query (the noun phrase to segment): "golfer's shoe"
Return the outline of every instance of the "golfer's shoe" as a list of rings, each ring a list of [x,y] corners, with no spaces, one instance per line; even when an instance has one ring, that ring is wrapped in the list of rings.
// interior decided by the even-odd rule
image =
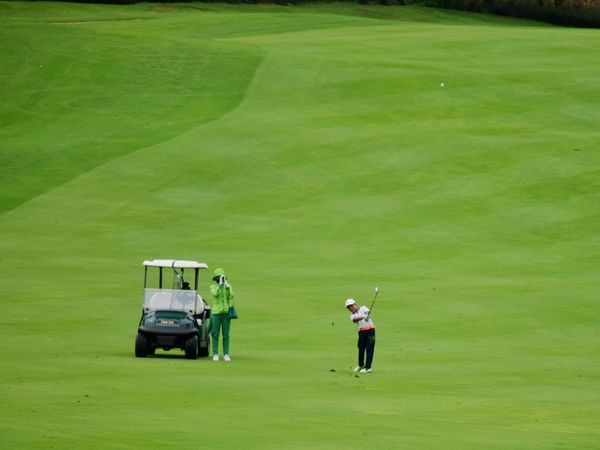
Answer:
[[[358,372],[363,370],[364,369],[363,366],[358,366],[354,368],[353,371],[354,372]]]
[[[219,361],[219,356],[220,355],[217,354],[213,355],[213,361]]]
[[[225,362],[230,362],[231,360],[230,356],[227,354],[225,354],[223,358]]]
[[[372,373],[372,369],[370,368],[366,369],[368,368],[361,368],[359,371],[359,373]]]

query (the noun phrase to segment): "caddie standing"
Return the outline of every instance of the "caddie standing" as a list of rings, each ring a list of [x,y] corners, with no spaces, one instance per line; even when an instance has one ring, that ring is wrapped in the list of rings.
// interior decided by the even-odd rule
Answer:
[[[214,272],[211,287],[211,292],[213,299],[211,314],[211,335],[212,341],[213,361],[219,361],[219,336],[221,330],[222,332],[223,359],[227,362],[232,361],[229,354],[231,318],[228,313],[233,304],[233,290],[231,285],[228,281],[225,272],[222,268],[217,268]]]
[[[369,308],[362,306],[359,308],[354,299],[350,298],[345,301],[345,306],[351,313],[350,320],[358,325],[359,329],[358,334],[358,366],[354,368],[354,372],[365,373],[372,373],[372,363],[374,354],[375,342],[375,328],[374,323],[369,314]],[[366,353],[366,362],[365,360]]]

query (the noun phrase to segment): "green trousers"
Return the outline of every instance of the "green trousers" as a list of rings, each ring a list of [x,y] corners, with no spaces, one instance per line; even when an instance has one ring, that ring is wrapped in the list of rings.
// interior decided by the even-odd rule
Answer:
[[[222,340],[223,350],[223,354],[229,354],[229,338],[231,321],[228,317],[228,313],[222,313],[220,314],[215,314],[211,315],[211,329],[212,349],[213,355],[218,354],[219,342],[219,337],[221,329],[223,334]]]

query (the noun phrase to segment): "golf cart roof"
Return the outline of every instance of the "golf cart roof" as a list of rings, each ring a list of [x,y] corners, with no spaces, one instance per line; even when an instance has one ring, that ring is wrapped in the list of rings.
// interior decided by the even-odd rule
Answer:
[[[177,268],[181,268],[206,269],[208,268],[207,264],[195,261],[185,260],[159,259],[155,259],[153,260],[147,260],[143,262],[143,265],[149,267]]]

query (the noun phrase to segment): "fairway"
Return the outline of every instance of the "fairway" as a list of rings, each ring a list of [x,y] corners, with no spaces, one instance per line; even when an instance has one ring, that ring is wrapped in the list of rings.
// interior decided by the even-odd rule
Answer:
[[[332,4],[297,6],[203,4],[144,4],[120,6],[0,1],[0,429],[2,449],[352,449],[594,449],[600,441],[600,59],[600,30],[562,28],[539,23],[429,8]],[[210,301],[210,273],[223,266],[235,290],[238,319],[232,323],[231,363],[184,359],[183,351],[158,351],[155,357],[135,358],[134,343],[142,302],[144,259],[194,259],[210,266],[200,277],[201,293]],[[378,335],[372,374],[356,374],[356,329],[343,305],[348,296],[368,307],[376,285],[380,290],[373,316]]]

